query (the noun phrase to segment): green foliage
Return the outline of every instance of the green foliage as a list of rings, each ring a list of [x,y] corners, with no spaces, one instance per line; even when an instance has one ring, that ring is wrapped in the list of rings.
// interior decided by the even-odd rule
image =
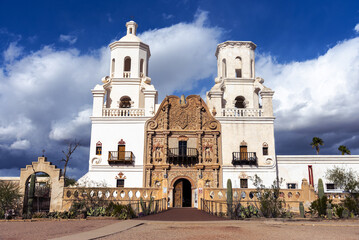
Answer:
[[[345,208],[342,213],[342,218],[346,218],[346,220],[349,216],[349,210]]]
[[[313,137],[312,142],[309,144],[313,147],[311,148],[315,148],[316,150],[317,155],[318,155],[320,150],[320,146],[324,145],[324,141],[321,138],[317,137]]]
[[[309,206],[309,211],[310,211],[312,215],[317,215],[319,217],[325,217],[327,213],[327,207],[328,201],[327,196],[324,195],[322,198],[319,198],[312,202],[310,208]]]
[[[340,145],[338,148],[338,149],[341,153],[343,155],[347,154],[350,155],[351,153],[349,149],[344,145]]]
[[[283,199],[279,198],[280,188],[277,186],[282,184],[283,179],[280,180],[279,184],[277,184],[277,181],[274,181],[270,188],[266,188],[263,184],[263,181],[256,174],[253,179],[252,178],[253,183],[257,188],[257,195],[260,205],[260,212],[262,216],[269,218],[285,217],[290,216],[290,212],[288,211],[284,208],[285,202]]]
[[[73,178],[65,177],[64,181],[65,179],[65,187],[72,186],[74,186],[76,184],[76,180]]]
[[[144,216],[151,214],[151,209],[153,209],[153,204],[154,200],[152,196],[152,194],[151,192],[150,199],[148,206],[147,206],[146,202],[143,201],[142,196],[140,199],[140,203],[143,215],[146,215]]]
[[[328,203],[327,208],[327,215],[328,219],[332,219],[333,217],[333,211],[331,203]]]
[[[96,208],[91,208],[87,211],[87,215],[90,216],[105,216],[106,212],[106,209],[103,207],[98,207]]]
[[[32,214],[32,218],[47,218],[48,216],[49,215],[45,212],[36,212]]]
[[[28,190],[28,194],[27,211],[27,215],[30,216],[31,216],[32,212],[33,201],[34,197],[35,189],[35,185],[36,175],[34,174],[31,175],[30,185]]]
[[[324,195],[324,187],[323,182],[321,178],[319,178],[318,181],[318,194],[319,198],[322,198]]]
[[[305,214],[303,202],[301,202],[299,203],[300,217],[303,218],[305,217]]]
[[[326,176],[330,181],[334,183],[337,188],[345,189],[343,191],[348,192],[348,196],[343,200],[343,206],[349,210],[349,212],[353,213],[358,216],[359,212],[359,178],[357,173],[351,169],[347,170],[336,166],[332,169],[331,169],[326,172]]]
[[[231,179],[228,179],[227,182],[227,214],[229,218],[232,218],[232,209],[233,197],[232,184]]]
[[[5,217],[5,213],[11,209],[17,209],[19,205],[19,201],[20,197],[19,188],[15,183],[8,181],[10,182],[4,181],[0,181],[0,218],[4,218]]]
[[[249,205],[245,207],[239,203],[235,206],[234,211],[234,215],[233,213],[232,218],[237,219],[243,219],[247,218],[260,217],[258,208],[252,205]]]
[[[107,207],[106,210],[106,216],[109,216],[116,217],[123,220],[128,219],[134,218],[136,215],[134,211],[131,206],[132,205],[123,205],[116,203],[111,202]]]

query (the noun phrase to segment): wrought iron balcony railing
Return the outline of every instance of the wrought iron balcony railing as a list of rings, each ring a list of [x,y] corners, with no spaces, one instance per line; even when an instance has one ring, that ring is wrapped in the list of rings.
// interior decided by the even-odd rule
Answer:
[[[133,151],[109,151],[108,162],[111,163],[117,163],[132,164],[135,158],[133,153],[131,152]]]
[[[232,155],[232,164],[235,165],[257,165],[257,159],[256,152],[233,152]]]
[[[169,148],[168,151],[168,159],[169,163],[176,164],[194,164],[198,163],[198,150],[195,148]]]

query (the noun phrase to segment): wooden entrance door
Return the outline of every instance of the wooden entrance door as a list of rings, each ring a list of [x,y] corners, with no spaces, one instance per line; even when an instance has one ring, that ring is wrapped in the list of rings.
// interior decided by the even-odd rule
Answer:
[[[125,160],[125,145],[118,145],[118,160]]]
[[[174,207],[182,207],[183,195],[183,181],[179,181],[179,183],[178,181],[174,188]]]

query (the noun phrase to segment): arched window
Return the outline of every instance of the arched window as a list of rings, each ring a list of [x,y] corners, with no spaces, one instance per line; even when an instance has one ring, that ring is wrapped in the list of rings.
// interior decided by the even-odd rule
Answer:
[[[265,143],[263,143],[263,155],[268,155],[268,145],[265,141]]]
[[[124,62],[124,78],[130,78],[131,66],[131,58],[129,57],[125,57]]]
[[[227,77],[226,60],[227,59],[223,59],[222,62],[222,77],[225,78]]]
[[[235,70],[236,78],[242,78],[242,59],[240,57],[236,57],[235,60]]]
[[[144,70],[143,72],[144,64],[144,59],[141,59],[140,62],[140,77],[143,77],[144,75]]]
[[[96,155],[102,155],[102,144],[99,140],[96,144]]]
[[[120,102],[120,106],[118,107],[123,108],[131,108],[131,98],[127,96],[122,96],[124,97],[121,97]]]
[[[115,60],[113,57],[111,65],[111,75],[113,78],[115,71]]]
[[[237,96],[235,99],[235,108],[243,108],[247,107],[245,105],[245,98],[241,96]]]

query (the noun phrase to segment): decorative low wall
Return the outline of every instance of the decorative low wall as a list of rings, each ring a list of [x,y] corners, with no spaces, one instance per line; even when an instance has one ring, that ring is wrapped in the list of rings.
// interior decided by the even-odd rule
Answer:
[[[115,202],[123,204],[128,204],[133,202],[138,201],[142,198],[145,202],[149,201],[151,196],[156,200],[162,199],[162,189],[150,188],[117,188],[95,187],[91,188],[79,187],[64,187],[63,206],[63,211],[69,210],[73,202],[78,201],[84,200],[89,201],[98,201]]]
[[[285,208],[289,209],[295,212],[299,212],[299,203],[303,202],[305,208],[308,209],[312,201],[318,198],[313,187],[309,185],[306,179],[302,179],[302,189],[280,189],[280,196],[285,202]],[[232,190],[233,194],[233,202],[240,202],[245,205],[251,204],[259,206],[259,201],[257,195],[257,189],[243,189],[235,188]],[[225,203],[227,199],[227,188],[203,188],[203,199],[215,202],[221,202]],[[224,206],[217,210],[226,213],[226,207]],[[200,204],[203,201],[200,199]],[[198,208],[203,208],[203,205]]]

